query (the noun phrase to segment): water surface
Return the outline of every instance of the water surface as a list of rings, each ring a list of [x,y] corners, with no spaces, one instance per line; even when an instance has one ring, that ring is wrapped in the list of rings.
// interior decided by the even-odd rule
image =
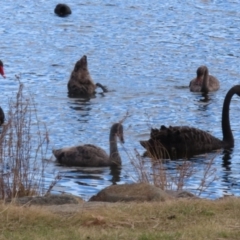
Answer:
[[[124,183],[135,181],[136,177],[129,160],[128,154],[134,155],[134,149],[143,153],[139,140],[148,139],[151,127],[158,127],[162,125],[191,125],[207,131],[222,139],[221,126],[221,113],[224,96],[230,87],[239,83],[240,72],[239,67],[239,24],[240,14],[238,1],[171,1],[164,3],[157,1],[92,1],[71,1],[72,14],[64,19],[54,15],[54,8],[58,2],[9,0],[1,4],[1,50],[0,59],[4,60],[7,79],[1,79],[1,106],[7,111],[7,99],[15,94],[18,86],[14,74],[20,75],[22,83],[34,94],[40,120],[47,123],[51,142],[49,154],[51,158],[51,149],[85,143],[95,144],[109,151],[108,138],[110,126],[124,117],[128,111],[129,116],[124,123],[125,144],[119,148],[123,161],[123,166],[118,178],[114,177],[109,168],[94,169],[84,168],[68,168],[57,165],[53,160],[47,167],[47,181],[51,181],[55,173],[59,171],[62,177],[53,190],[55,192],[68,192],[87,199],[113,182]],[[221,152],[215,156],[213,165],[217,170],[217,178],[204,193],[203,197],[215,198],[227,194],[239,195],[240,143],[239,114],[240,99],[234,96],[231,106],[231,122],[235,140],[235,147],[227,159]],[[94,80],[108,86],[111,91],[103,95],[99,93],[91,100],[67,98],[67,83],[75,62],[83,56],[88,55],[89,70]],[[189,82],[195,75],[197,67],[203,64],[209,67],[210,73],[218,77],[221,83],[221,89],[217,92],[209,94],[209,101],[204,102],[201,95],[189,92],[188,87]],[[194,192],[201,180],[204,166],[213,155],[204,155],[195,159],[198,172],[189,179],[186,187]],[[170,171],[174,171],[174,167]]]

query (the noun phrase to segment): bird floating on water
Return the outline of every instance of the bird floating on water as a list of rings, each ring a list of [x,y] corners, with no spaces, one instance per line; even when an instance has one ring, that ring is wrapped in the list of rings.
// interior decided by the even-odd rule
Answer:
[[[197,70],[196,72],[197,74],[196,78],[192,79],[190,82],[189,87],[190,91],[195,92],[202,92],[206,93],[214,91],[216,91],[220,88],[220,84],[218,79],[215,77],[211,75],[209,75],[209,71],[207,67],[205,66],[200,66]]]
[[[194,127],[184,126],[171,126],[167,127],[163,125],[158,129],[151,129],[150,139],[146,141],[140,141],[140,143],[147,151],[147,155],[157,159],[162,158],[163,152],[167,151],[168,156],[172,159],[177,159],[181,158],[190,157],[197,154],[206,153],[215,150],[223,148],[230,148],[234,147],[234,140],[232,132],[230,125],[229,114],[229,108],[231,100],[234,94],[240,95],[240,85],[236,85],[231,88],[227,93],[224,100],[222,111],[222,127],[223,139],[221,140],[213,136],[207,132]]]
[[[116,123],[111,126],[109,138],[110,149],[110,153],[109,155],[101,148],[91,144],[87,144],[78,146],[53,150],[53,153],[59,163],[64,165],[71,166],[93,167],[116,166],[121,166],[121,158],[118,150],[117,143],[117,138],[119,138],[121,143],[124,143],[123,131],[123,127],[121,123]]]

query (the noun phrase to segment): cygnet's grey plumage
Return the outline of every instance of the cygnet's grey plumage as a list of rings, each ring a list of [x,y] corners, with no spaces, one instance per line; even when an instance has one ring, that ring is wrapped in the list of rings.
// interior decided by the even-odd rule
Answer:
[[[196,72],[197,74],[196,78],[192,79],[190,82],[189,87],[190,91],[195,92],[201,92],[206,93],[214,91],[216,91],[220,88],[220,84],[218,79],[215,77],[209,74],[208,68],[205,66],[200,66],[197,70]]]
[[[110,144],[110,153],[109,155],[101,148],[91,144],[88,144],[77,146],[55,150],[53,150],[53,153],[59,163],[70,166],[94,167],[113,166],[117,166],[121,165],[121,158],[118,150],[117,143],[117,139],[118,137],[123,144],[124,142],[123,131],[123,127],[121,123],[116,123],[111,126],[109,138]]]

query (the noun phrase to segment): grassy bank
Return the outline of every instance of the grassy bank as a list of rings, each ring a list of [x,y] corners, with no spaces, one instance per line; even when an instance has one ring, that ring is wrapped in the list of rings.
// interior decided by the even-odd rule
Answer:
[[[32,207],[19,207],[11,205],[0,204],[0,216],[1,232],[0,239],[72,239],[138,239],[169,239],[167,240],[176,239],[219,239],[240,239],[240,199],[232,198],[225,198],[227,199],[213,201],[207,200],[180,200],[155,203],[117,203],[110,206],[90,208],[84,208],[81,204],[76,206],[76,211],[72,212],[65,212],[53,213],[48,208]],[[60,206],[63,210],[64,205]]]

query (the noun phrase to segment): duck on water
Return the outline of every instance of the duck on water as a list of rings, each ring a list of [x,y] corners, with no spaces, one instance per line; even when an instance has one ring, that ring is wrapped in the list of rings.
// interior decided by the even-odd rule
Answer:
[[[162,154],[165,150],[168,153],[166,158],[176,159],[188,157],[198,154],[210,152],[213,150],[224,148],[230,148],[234,147],[234,140],[232,132],[230,125],[229,114],[229,108],[231,100],[234,94],[240,95],[240,85],[236,85],[231,88],[227,93],[224,100],[223,104],[222,113],[222,127],[223,139],[221,140],[213,136],[207,132],[194,127],[184,126],[171,126],[167,127],[163,125],[158,129],[151,129],[150,139],[146,141],[140,141],[140,143],[147,151],[147,155],[154,158],[162,158]]]

